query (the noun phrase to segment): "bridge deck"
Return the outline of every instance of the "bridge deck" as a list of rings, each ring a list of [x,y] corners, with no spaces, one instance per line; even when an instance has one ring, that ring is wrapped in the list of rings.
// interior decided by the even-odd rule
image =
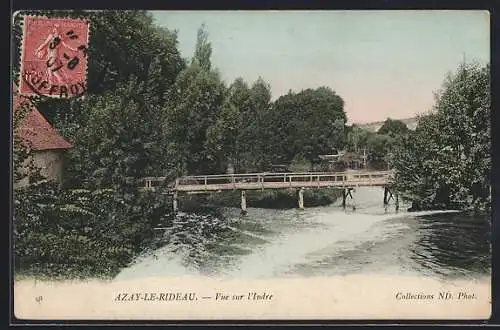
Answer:
[[[352,187],[369,186],[387,186],[392,183],[393,175],[393,171],[354,171],[352,172],[316,172],[294,173],[260,173],[217,175],[191,176],[187,176],[176,179],[174,184],[170,185],[166,185],[166,178],[162,177],[151,177],[143,179],[145,185],[142,189],[149,190],[165,189],[172,191],[191,193],[198,193],[228,190],[246,190],[300,188]]]

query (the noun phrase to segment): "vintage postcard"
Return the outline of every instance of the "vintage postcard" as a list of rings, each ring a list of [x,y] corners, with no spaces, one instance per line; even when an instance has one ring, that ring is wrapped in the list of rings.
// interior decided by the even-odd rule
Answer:
[[[491,312],[490,15],[485,11],[62,11],[15,12],[13,16],[14,59],[12,70],[14,152],[12,240],[14,316],[19,320],[320,320],[410,319],[487,320]]]

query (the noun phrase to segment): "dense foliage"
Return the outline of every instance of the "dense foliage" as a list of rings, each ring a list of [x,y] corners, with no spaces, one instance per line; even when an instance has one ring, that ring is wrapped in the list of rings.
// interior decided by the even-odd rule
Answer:
[[[396,148],[393,163],[397,176],[397,188],[409,199],[413,201],[415,209],[430,208],[489,209],[491,201],[490,108],[490,73],[489,66],[482,67],[477,64],[464,64],[453,74],[447,77],[437,98],[434,113],[420,117],[416,131],[410,133],[404,138],[400,147]]]
[[[346,141],[347,150],[358,153],[366,154],[368,163],[367,166],[376,169],[387,169],[393,156],[393,151],[401,141],[401,140],[409,131],[408,127],[400,120],[395,120],[388,117],[377,132],[373,132],[354,125],[347,130],[347,143]]]
[[[15,211],[13,226],[15,267],[23,273],[28,274],[63,277],[113,276],[139,252],[151,244],[154,236],[153,226],[170,216],[163,197],[152,194],[126,192],[109,189],[61,189],[52,183],[41,181],[26,187],[17,189],[14,197]]]
[[[390,118],[387,118],[384,122],[380,129],[376,132],[380,134],[394,135],[399,135],[406,134],[409,130],[405,123],[400,120],[394,120]]]
[[[321,87],[316,89],[309,89],[296,93],[292,92],[277,99],[273,106],[273,110],[269,115],[266,129],[272,134],[271,143],[275,148],[274,152],[276,160],[281,160],[288,163],[295,158],[300,157],[312,161],[320,154],[327,154],[336,149],[342,149],[345,142],[345,136],[344,131],[346,119],[346,115],[343,108],[344,104],[342,98],[329,88]]]

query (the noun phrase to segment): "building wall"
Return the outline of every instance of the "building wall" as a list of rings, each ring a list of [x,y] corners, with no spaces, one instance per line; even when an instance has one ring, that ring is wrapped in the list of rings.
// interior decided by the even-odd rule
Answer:
[[[45,177],[50,180],[55,182],[62,183],[64,163],[64,150],[57,149],[55,150],[50,150],[34,151],[32,156],[35,166],[40,169],[40,173]],[[15,186],[26,186],[29,182],[29,178],[27,177],[15,183]],[[30,161],[28,158],[25,162],[26,167]]]

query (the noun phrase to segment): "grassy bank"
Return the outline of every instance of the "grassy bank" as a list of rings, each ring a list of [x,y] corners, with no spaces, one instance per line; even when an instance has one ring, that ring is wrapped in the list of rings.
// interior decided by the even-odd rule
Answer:
[[[284,209],[297,207],[298,203],[297,190],[279,189],[281,190],[247,191],[246,194],[247,206],[259,208]],[[224,191],[219,193],[207,195],[202,195],[184,196],[180,202],[180,208],[184,210],[187,208],[191,210],[198,205],[207,205],[227,207],[239,207],[241,202],[241,191]],[[304,191],[304,207],[325,206],[334,203],[341,194],[340,190],[332,188],[327,188],[323,189],[313,189]]]

